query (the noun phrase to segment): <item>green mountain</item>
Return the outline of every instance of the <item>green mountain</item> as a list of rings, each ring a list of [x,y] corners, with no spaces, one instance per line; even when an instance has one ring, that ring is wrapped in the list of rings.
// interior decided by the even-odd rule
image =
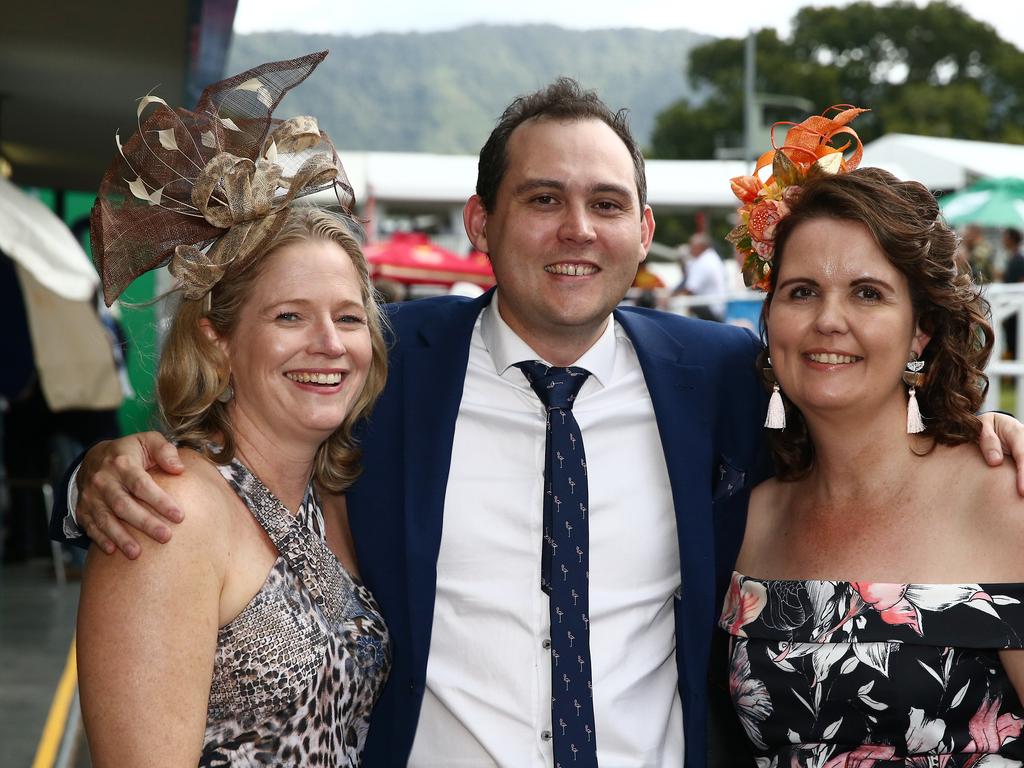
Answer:
[[[450,31],[359,36],[271,32],[235,35],[225,72],[236,73],[264,62],[295,57],[312,51],[328,49],[332,52],[313,76],[284,100],[278,115],[314,114],[340,148],[355,150],[405,151],[476,154],[505,105],[516,95],[534,90],[560,75],[570,75],[599,93],[612,108],[629,107],[632,128],[641,144],[647,146],[656,114],[677,100],[692,95],[685,68],[689,50],[710,38],[684,30],[658,31],[631,29],[576,31],[549,25],[509,26],[476,25]]]

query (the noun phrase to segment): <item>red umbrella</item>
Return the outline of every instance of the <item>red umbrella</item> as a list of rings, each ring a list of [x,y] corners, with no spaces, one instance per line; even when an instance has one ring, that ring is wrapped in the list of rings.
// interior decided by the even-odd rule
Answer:
[[[449,286],[455,282],[464,281],[487,287],[493,286],[495,282],[490,263],[485,254],[475,251],[465,258],[431,243],[426,234],[414,232],[400,232],[394,234],[389,240],[365,247],[365,253],[370,264],[371,276],[375,279],[388,279],[407,284],[432,284]]]

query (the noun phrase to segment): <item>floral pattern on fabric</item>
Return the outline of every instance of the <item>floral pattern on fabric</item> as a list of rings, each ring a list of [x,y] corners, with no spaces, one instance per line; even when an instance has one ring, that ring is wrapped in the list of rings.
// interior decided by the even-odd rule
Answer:
[[[1021,768],[1024,764],[1024,709],[1000,662],[998,649],[1024,649],[1024,584],[895,584],[872,582],[758,580],[734,573],[718,625],[730,634],[730,693],[742,727],[754,746],[758,768],[894,768],[898,766],[949,768]]]

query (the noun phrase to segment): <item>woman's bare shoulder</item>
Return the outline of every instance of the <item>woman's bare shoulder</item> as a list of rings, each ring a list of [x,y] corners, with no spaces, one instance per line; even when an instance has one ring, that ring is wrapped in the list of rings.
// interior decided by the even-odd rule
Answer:
[[[150,469],[150,474],[158,484],[167,489],[173,488],[186,492],[208,488],[219,480],[222,486],[224,481],[217,467],[211,460],[194,449],[181,446],[178,450],[178,455],[185,469],[181,474],[170,474],[158,468]]]
[[[945,480],[936,484],[937,488],[946,492],[953,491],[953,496],[967,514],[991,514],[1002,516],[1014,509],[1024,510],[1024,499],[1018,494],[1016,486],[1017,466],[1008,455],[1000,466],[992,467],[987,464],[975,445],[961,445],[943,450],[942,462],[938,467],[940,475]]]
[[[982,581],[997,582],[1011,582],[1024,581],[1024,559],[1019,555],[1024,549],[1024,498],[1017,492],[1017,466],[1009,456],[998,468],[988,466],[975,446],[958,446],[956,451],[950,453],[946,476],[952,478],[961,477],[960,481],[951,480],[959,508],[958,521],[963,541],[971,543],[970,551],[975,553],[978,564],[985,563],[986,576]]]
[[[200,454],[190,449],[182,448],[178,454],[186,470],[177,476],[157,469],[150,473],[157,485],[172,496],[184,516],[180,523],[165,523],[172,535],[169,541],[161,543],[142,533],[136,531],[135,538],[141,549],[141,554],[137,561],[129,561],[118,554],[97,558],[97,564],[102,563],[104,568],[141,565],[146,570],[153,568],[174,569],[175,564],[198,557],[215,562],[222,559],[230,534],[230,520],[237,498],[214,464]]]
[[[115,597],[140,605],[206,599],[211,599],[215,608],[225,575],[231,541],[231,527],[223,524],[225,503],[220,486],[231,491],[212,464],[194,452],[183,450],[179,452],[186,471],[179,476],[155,471],[152,476],[158,485],[172,495],[184,515],[180,523],[164,523],[171,533],[169,541],[161,542],[140,531],[132,531],[140,549],[139,557],[130,560],[119,550],[108,556],[94,546],[90,549],[83,577],[83,605],[91,610],[96,595]]]
[[[1024,498],[1019,493],[1017,487],[1017,466],[1011,458],[1007,457],[1001,466],[993,468],[987,465],[978,473],[982,475],[977,505],[972,505],[974,511],[983,516],[993,527],[992,534],[998,536],[1004,533],[1009,537],[1018,556],[1024,543]]]
[[[786,513],[791,484],[772,478],[762,482],[753,489],[748,504],[748,511],[743,541],[737,561],[737,570],[746,573],[761,573],[772,566],[765,564],[770,560],[775,536]]]
[[[188,448],[181,448],[178,453],[185,469],[181,474],[170,474],[158,469],[151,470],[151,474],[155,482],[164,490],[172,496],[181,507],[186,519],[195,519],[197,524],[206,525],[222,521],[225,502],[237,502],[237,497],[213,462],[195,450]]]
[[[748,515],[764,519],[779,514],[792,489],[792,483],[783,482],[773,477],[766,480],[757,485],[752,491],[748,507]]]

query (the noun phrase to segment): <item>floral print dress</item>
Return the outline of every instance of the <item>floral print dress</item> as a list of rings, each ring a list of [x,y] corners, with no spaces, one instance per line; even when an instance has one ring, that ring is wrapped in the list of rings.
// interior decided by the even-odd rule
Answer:
[[[730,693],[741,723],[755,747],[758,768],[894,768],[898,766],[949,768],[1012,768],[1024,766],[1024,709],[998,658],[998,649],[1024,649],[1024,584],[897,584],[864,582],[759,580],[734,573],[719,625],[730,634]]]

